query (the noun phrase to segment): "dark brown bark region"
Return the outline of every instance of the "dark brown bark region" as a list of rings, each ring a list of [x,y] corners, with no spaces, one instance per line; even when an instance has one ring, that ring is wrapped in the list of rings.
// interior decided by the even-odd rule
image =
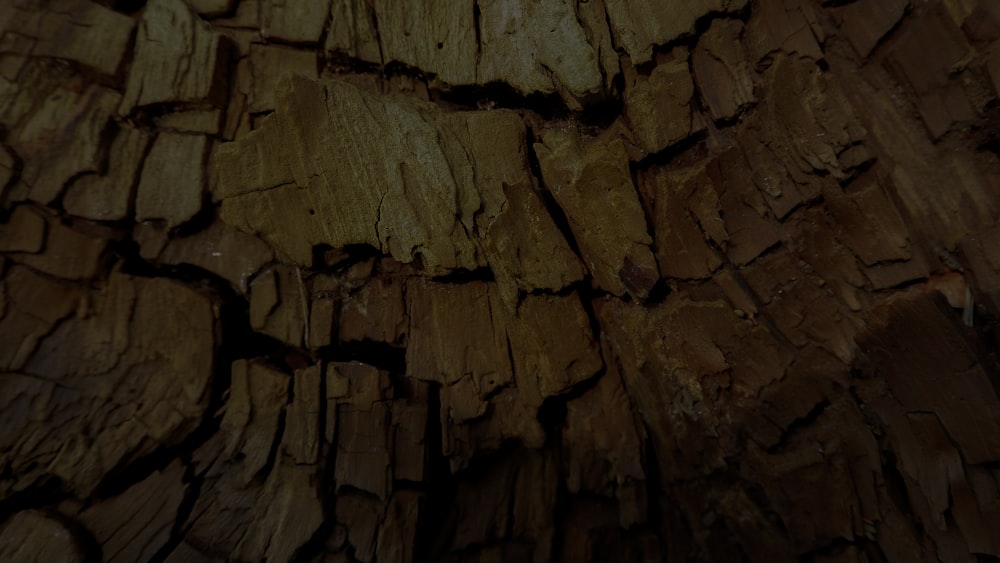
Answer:
[[[277,0],[16,0],[0,4],[0,555],[3,561],[622,561],[983,562],[1000,560],[1000,374],[997,356],[1000,297],[1000,7],[992,0],[423,1]]]

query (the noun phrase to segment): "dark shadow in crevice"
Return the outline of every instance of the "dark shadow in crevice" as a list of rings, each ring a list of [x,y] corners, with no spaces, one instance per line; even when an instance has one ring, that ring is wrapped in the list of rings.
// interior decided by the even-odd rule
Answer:
[[[145,7],[146,3],[146,0],[115,0],[110,7],[116,11],[128,15],[134,15]]]
[[[440,283],[465,284],[475,282],[495,282],[494,272],[488,266],[484,266],[471,270],[460,268],[453,271],[447,274],[431,277],[432,281]]]
[[[884,450],[881,452],[882,462],[882,473],[884,480],[887,494],[901,514],[912,515],[913,513],[912,505],[906,482],[898,467],[898,462],[895,453],[890,450]],[[918,529],[916,537],[924,537],[923,529]],[[919,528],[920,526],[918,522],[914,520],[912,523]]]
[[[666,166],[676,159],[683,157],[684,159],[705,158],[710,154],[705,142],[709,136],[708,128],[694,132],[683,139],[657,152],[648,154],[631,165],[637,170],[645,169],[655,166]]]
[[[204,482],[204,475],[196,474],[193,467],[190,463],[190,457],[186,456],[184,460],[186,464],[183,481],[185,485],[184,497],[178,507],[176,518],[171,528],[169,540],[149,558],[149,563],[161,563],[167,559],[174,550],[183,542],[186,532],[185,525],[190,519]]]
[[[557,93],[545,94],[538,92],[525,95],[505,82],[491,82],[483,85],[463,85],[451,87],[446,90],[434,90],[431,99],[471,110],[502,109],[520,109],[532,111],[546,119],[559,119],[569,117],[570,112]]]
[[[645,307],[651,307],[657,305],[662,304],[671,293],[672,291],[668,278],[661,277],[654,285],[642,303]]]
[[[565,425],[568,412],[568,402],[581,397],[596,386],[607,370],[602,361],[602,368],[586,379],[576,383],[560,394],[546,397],[538,409],[536,417],[546,436],[546,448],[559,447]],[[599,332],[595,335],[599,338]]]
[[[80,550],[83,563],[101,563],[105,560],[103,556],[103,551],[100,543],[91,531],[78,521],[55,510],[45,510],[45,515],[49,518],[58,522],[69,531],[74,541],[76,547]]]
[[[221,219],[218,219],[217,204],[213,203],[210,195],[206,190],[203,194],[201,207],[195,215],[183,223],[171,229],[169,234],[171,239],[190,237],[195,235],[207,229]]]
[[[44,476],[38,481],[24,489],[9,493],[0,503],[0,526],[15,514],[26,510],[41,509],[54,506],[71,496],[67,491],[65,484],[56,477]],[[15,478],[8,462],[0,471],[0,480],[9,481]],[[29,467],[24,471],[29,471],[35,468]]]
[[[414,563],[430,563],[440,560],[453,531],[446,529],[448,510],[454,503],[457,481],[452,478],[449,460],[443,451],[440,396],[441,384],[429,383],[428,394],[428,415],[426,423],[425,462],[425,472],[423,484],[426,499],[417,519],[413,559]]]
[[[781,451],[786,447],[793,436],[801,430],[806,428],[813,424],[825,411],[831,404],[830,400],[827,398],[814,405],[806,414],[794,420],[783,429],[777,443],[771,446],[767,450],[768,454],[775,454]]]
[[[322,50],[319,54],[320,59],[317,63],[321,65],[320,70],[334,75],[343,74],[377,74],[381,71],[378,63],[362,61],[342,51],[335,51],[329,52]]]
[[[670,529],[675,530],[683,526],[684,531],[678,530],[678,534],[684,537],[692,537],[690,525],[681,511],[677,510],[669,515],[674,517],[669,525],[664,521],[668,516],[663,509],[670,506],[665,497],[665,492],[661,486],[662,480],[662,474],[654,446],[653,435],[645,421],[640,420],[635,424],[642,427],[645,437],[642,442],[641,453],[641,462],[646,478],[646,484],[647,522],[655,531],[661,553],[670,553],[669,536],[660,533],[661,529]]]
[[[343,270],[358,263],[381,256],[380,250],[369,244],[351,244],[336,248],[328,244],[317,244],[312,247],[312,270],[316,272],[334,272]],[[308,214],[313,215],[316,210],[310,209]]]
[[[392,374],[406,374],[406,349],[383,342],[368,340],[360,341],[349,341],[323,347],[317,350],[317,355],[323,363],[340,362],[358,362],[369,365]]]

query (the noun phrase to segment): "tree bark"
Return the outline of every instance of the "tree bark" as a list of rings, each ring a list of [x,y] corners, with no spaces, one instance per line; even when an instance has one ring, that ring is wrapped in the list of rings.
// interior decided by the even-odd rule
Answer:
[[[0,8],[0,561],[311,561],[320,562],[523,561],[1000,562],[1000,149],[1000,9],[994,0],[423,1],[339,0],[15,0]]]

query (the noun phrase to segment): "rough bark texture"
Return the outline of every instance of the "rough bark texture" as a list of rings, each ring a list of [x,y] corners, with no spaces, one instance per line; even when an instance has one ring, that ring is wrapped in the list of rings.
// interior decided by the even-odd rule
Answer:
[[[994,0],[284,0],[6,0],[0,14],[0,561],[153,561],[468,562],[521,561],[1000,562],[1000,63],[1000,5]]]

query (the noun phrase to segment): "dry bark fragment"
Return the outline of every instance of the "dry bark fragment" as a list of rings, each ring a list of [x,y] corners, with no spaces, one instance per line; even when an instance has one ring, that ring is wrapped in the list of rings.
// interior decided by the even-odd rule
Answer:
[[[883,262],[863,269],[864,274],[873,288],[878,290],[897,287],[917,280],[926,279],[931,272],[930,266],[922,253],[916,253],[911,260],[900,262]]]
[[[397,491],[393,495],[386,507],[384,519],[379,529],[375,551],[378,555],[379,561],[386,561],[394,563],[411,563],[416,559],[413,547],[416,544],[420,514],[426,499],[422,493],[410,491]]]
[[[381,49],[375,29],[374,12],[368,3],[362,0],[331,0],[331,6],[330,27],[326,38],[325,49],[334,55],[342,54],[369,62],[382,63]]]
[[[545,184],[566,215],[581,252],[581,256],[593,275],[598,286],[617,295],[624,295],[627,291],[642,299],[647,295],[659,277],[655,260],[649,247],[652,242],[630,173],[627,154],[621,141],[598,142],[581,140],[578,135],[558,130],[545,131],[535,148]]]
[[[517,0],[513,6],[502,0],[486,0],[478,4],[480,10],[478,35],[480,51],[476,69],[476,82],[482,84],[498,81],[506,82],[525,94],[536,92],[559,92],[566,103],[573,109],[579,109],[588,97],[595,98],[600,95],[603,82],[594,48],[590,44],[572,6],[568,3],[557,0],[547,0],[540,2]]]
[[[334,328],[337,317],[337,303],[330,299],[312,299],[310,303],[307,347],[311,349],[318,349],[333,343]]]
[[[721,246],[733,263],[742,267],[781,242],[781,233],[768,213],[769,209],[747,171],[748,167],[743,154],[735,149],[729,149],[708,163],[707,172],[712,190],[701,190],[704,203],[694,210],[701,224],[716,244]]]
[[[61,285],[25,267],[14,265],[5,270],[4,287],[6,304],[0,324],[0,370],[9,371],[19,370],[35,351],[40,341],[63,319],[74,311],[82,297],[79,291]]]
[[[103,174],[89,174],[78,178],[68,186],[63,199],[64,209],[70,214],[93,220],[115,221],[125,219],[133,205],[139,174],[151,137],[148,133],[138,128],[124,127],[119,130],[110,146],[108,171]]]
[[[976,403],[995,403],[997,398],[963,335],[956,329],[957,320],[949,314],[943,298],[911,292],[890,299],[873,310],[870,330],[860,336],[858,342],[865,353],[857,362],[859,396],[870,408],[890,441],[895,457],[898,483],[910,498],[906,517],[922,522],[933,545],[926,548],[930,554],[998,553],[995,538],[982,524],[996,521],[996,510],[988,498],[974,496],[976,465],[987,459],[996,459],[995,417],[978,418],[973,422],[967,415]],[[943,322],[920,337],[935,340],[934,346],[927,346],[925,340],[918,340],[914,349],[900,347],[911,335]],[[899,530],[892,530],[894,537],[887,539],[887,550],[900,551]],[[906,381],[899,379],[899,370],[907,370]],[[876,373],[886,373],[887,379],[870,377]],[[951,374],[946,382],[940,378],[940,373]]]
[[[46,218],[46,230],[45,250],[39,253],[13,253],[8,256],[15,261],[50,275],[71,280],[95,279],[101,272],[105,263],[105,256],[108,240],[96,233],[89,233],[82,230],[86,225],[67,225],[53,215]]]
[[[819,61],[825,57],[820,45],[824,37],[824,31],[817,20],[813,3],[802,0],[783,0],[779,2],[763,2],[758,9],[753,10],[746,31],[746,44],[751,57],[751,64],[766,66],[772,56],[776,56],[780,53]]]
[[[338,319],[338,338],[343,342],[357,342],[366,340],[391,344],[401,344],[407,329],[406,304],[404,300],[404,281],[391,278],[374,278],[357,292],[352,294],[344,300]]]
[[[570,106],[579,109],[583,102],[600,95],[603,81],[595,52],[572,6],[559,0],[502,2],[492,0],[480,2],[474,6],[464,2],[443,2],[423,1],[414,6],[385,1],[376,2],[370,6],[356,0],[338,0],[333,2],[333,21],[326,47],[332,51],[339,51],[371,63],[384,64],[400,62],[434,75],[445,85],[483,85],[502,81],[523,94],[541,93],[559,93]]]
[[[773,138],[772,143],[780,152],[793,178],[828,173],[838,180],[844,181],[854,175],[857,168],[871,161],[873,156],[865,145],[867,133],[839,84],[808,61],[780,56],[764,75],[765,111],[760,115],[768,121],[768,127],[781,132],[780,137]]]
[[[510,320],[507,331],[512,356],[515,380],[524,400],[539,407],[543,399],[566,392],[574,386],[596,375],[603,365],[590,325],[590,321],[578,297],[575,293],[564,297],[541,295],[527,295],[519,305],[516,317]],[[530,398],[537,395],[537,403]]]
[[[621,72],[620,55],[616,49],[603,0],[588,0],[588,2],[577,3],[575,9],[577,18],[585,32],[587,41],[593,49],[597,59],[604,82],[603,87],[605,92],[612,95],[617,94],[615,80]]]
[[[82,563],[87,560],[85,548],[65,524],[39,510],[26,510],[13,515],[0,528],[0,557],[8,561],[22,561],[26,563],[41,563],[55,561],[70,563]]]
[[[317,464],[321,444],[320,427],[321,404],[326,398],[320,394],[323,371],[318,364],[294,371],[294,399],[288,407],[285,416],[285,428],[282,437],[281,451],[298,465]]]
[[[829,223],[829,218],[819,210],[803,213],[798,229],[792,238],[795,242],[795,253],[802,259],[804,268],[818,277],[816,284],[829,287],[829,291],[850,311],[857,312],[868,307],[869,299],[858,289],[865,286],[866,280],[858,264],[857,257],[842,245],[835,237],[835,230]]]
[[[739,21],[720,19],[714,21],[706,32],[700,37],[692,56],[692,68],[699,90],[707,105],[712,118],[717,121],[734,119],[743,109],[755,102],[753,74],[742,42],[743,24]]]
[[[909,5],[909,0],[891,0],[883,2],[856,2],[843,6],[829,8],[840,26],[840,31],[847,39],[860,57],[868,57],[887,33],[899,22]]]
[[[534,449],[544,442],[544,435],[537,419],[539,409],[545,398],[565,391],[595,375],[602,365],[582,307],[573,297],[527,296],[516,316],[498,303],[493,288],[477,289],[468,285],[433,284],[418,290],[414,283],[406,294],[417,302],[432,303],[432,308],[410,308],[411,326],[408,344],[407,371],[413,377],[435,381],[428,374],[443,372],[438,377],[444,384],[440,392],[443,449],[454,471],[465,467],[476,450],[493,450],[512,440],[517,440]],[[554,325],[568,317],[576,319],[580,327],[564,340],[552,337]],[[474,322],[473,328],[454,323],[464,310],[465,323]],[[435,297],[427,298],[428,288]],[[514,367],[513,381],[509,371]],[[470,319],[469,311],[477,311]],[[418,317],[426,320],[413,322]]]
[[[219,36],[211,27],[193,14],[187,4],[181,0],[151,0],[144,10],[136,38],[135,57],[119,112],[124,115],[131,113],[134,108],[154,104],[184,103],[218,105],[222,74],[226,66]]]
[[[47,225],[46,217],[28,205],[19,205],[12,210],[4,223],[0,224],[0,252],[20,252],[34,254],[42,251],[45,245]]]
[[[247,292],[249,280],[267,264],[273,260],[273,252],[268,245],[259,239],[229,226],[220,221],[214,221],[208,228],[188,237],[171,238],[161,252],[151,252],[146,257],[165,264],[188,264],[200,267],[225,279],[242,292]]]
[[[656,66],[648,77],[638,76],[636,82],[625,89],[625,113],[642,148],[649,153],[656,153],[685,139],[703,126],[700,115],[694,112],[692,105],[694,86],[687,60],[687,51],[677,48],[674,53],[676,60]]]
[[[220,425],[220,430],[226,437],[223,454],[231,459],[239,458],[241,462],[237,472],[237,483],[246,486],[250,485],[267,463],[287,400],[289,381],[288,376],[257,361],[237,360],[231,366],[231,383],[226,410]]]
[[[862,323],[857,315],[851,312],[849,305],[830,298],[830,293],[819,283],[808,275],[803,266],[789,250],[781,250],[758,260],[744,275],[748,286],[753,290],[760,303],[767,305],[762,308],[774,322],[774,327],[791,343],[801,348],[815,342],[843,362],[850,362],[856,350],[853,340]]]
[[[349,487],[371,493],[381,499],[386,499],[391,491],[392,473],[393,435],[391,431],[390,384],[387,373],[370,366],[354,362],[329,364],[326,371],[328,403],[328,412],[336,415],[332,420],[341,438],[337,442],[335,477],[338,488]]]
[[[484,253],[501,291],[501,296],[508,307],[514,307],[518,293],[540,289],[558,291],[583,278],[582,266],[546,209],[529,164],[526,128],[520,117],[511,112],[499,111],[468,113],[465,120],[449,123],[471,156],[477,188],[482,200],[482,206],[476,217],[476,228]]]
[[[264,0],[239,0],[235,6],[235,10],[230,10],[224,17],[212,22],[213,26],[217,28],[221,28],[252,29],[258,40],[267,40],[266,31],[261,29],[261,13]]]
[[[917,240],[939,241],[948,248],[966,235],[992,227],[1000,210],[996,196],[998,169],[995,159],[981,159],[964,150],[950,150],[940,143],[935,143],[927,136],[925,123],[914,120],[910,103],[900,106],[899,96],[893,97],[887,93],[899,86],[899,81],[881,65],[875,65],[862,75],[865,79],[852,82],[852,87],[842,89],[870,133],[867,143],[878,155],[879,167],[891,177],[892,183],[885,185]],[[920,67],[930,78],[949,71]],[[889,52],[895,41],[902,39],[902,35],[887,44],[887,60],[893,56]],[[837,82],[847,83],[848,75],[837,76]],[[948,49],[935,52],[935,58],[930,62],[936,65],[938,56]],[[903,89],[903,96],[912,96],[910,89]]]
[[[179,225],[194,217],[201,209],[205,183],[203,163],[208,145],[207,136],[170,133],[163,132],[158,135],[144,163],[137,190],[135,203],[136,221],[163,219],[170,228]],[[182,167],[177,166],[178,161],[189,164]]]
[[[975,118],[975,112],[963,88],[951,79],[952,74],[960,67],[972,49],[942,2],[938,3],[915,18],[893,43],[885,63],[902,81],[908,84],[916,96],[917,107],[931,137],[935,140],[948,131],[955,122],[969,121]]]
[[[663,6],[652,0],[631,1],[623,0],[605,0],[608,22],[618,44],[622,46],[635,65],[651,60],[654,46],[666,44],[693,31],[696,20],[713,12],[736,12],[744,8],[747,0],[702,0],[673,3]]]
[[[458,285],[431,282],[418,279],[408,283],[409,342],[406,354],[408,373],[419,379],[441,383],[454,398],[452,414],[456,422],[481,416],[486,410],[485,398],[498,388],[511,383],[513,375],[507,350],[507,336],[503,310],[496,301],[495,286],[480,281]]]
[[[524,124],[509,112],[472,112],[447,116],[432,106],[389,98],[369,103],[361,91],[344,83],[316,84],[297,76],[285,84],[276,113],[242,141],[220,145],[215,158],[216,196],[222,198],[222,218],[244,230],[258,232],[282,254],[301,264],[310,264],[314,245],[325,244],[335,248],[366,243],[406,263],[420,258],[422,268],[432,275],[459,269],[473,270],[495,260],[508,298],[518,290],[544,286],[558,289],[578,278],[578,265],[533,190],[533,180],[527,172]],[[280,160],[260,160],[257,151],[277,151]],[[507,204],[507,192],[518,202],[526,202],[525,211]],[[298,226],[295,230],[285,229],[285,219]]]
[[[263,0],[260,7],[262,32],[268,37],[283,41],[294,43],[317,43],[321,37],[324,27],[330,12],[330,0],[315,0],[307,2],[298,2],[287,0]]]
[[[276,468],[272,471],[262,489],[258,492],[253,511],[255,517],[246,530],[241,542],[237,546],[231,557],[246,560],[257,560],[290,561],[309,540],[323,522],[323,510],[316,490],[317,468],[312,466],[298,466],[286,458],[279,458]]]
[[[337,483],[339,487],[349,486],[368,492],[381,499],[385,499],[391,490],[391,462],[392,450],[390,442],[389,409],[386,403],[378,402],[365,409],[358,407],[342,407],[338,409],[338,428],[343,434],[344,438],[338,442]]]
[[[720,374],[733,381],[722,386],[740,385],[750,393],[771,379],[778,379],[791,359],[790,351],[784,350],[766,328],[741,320],[729,304],[721,301],[693,302],[681,297],[671,296],[646,314],[639,306],[609,300],[598,304],[598,316],[612,343],[612,351],[621,363],[623,384],[644,419],[658,457],[661,476],[667,479],[683,479],[724,466],[718,426],[713,425],[708,398],[716,393],[711,384],[711,378]]]
[[[13,3],[12,13],[8,14],[2,25],[8,34],[27,39],[25,55],[66,59],[111,76],[116,74],[131,39],[134,22],[129,17],[87,0],[55,0],[45,1],[33,0]],[[6,42],[6,37],[0,40]]]
[[[974,542],[969,542],[971,551],[997,554],[1000,550],[996,536],[990,533],[1000,522],[1000,505],[997,501],[1000,497],[1000,493],[995,476],[997,471],[978,466],[966,467],[970,488],[964,490],[956,502],[958,526],[975,531],[976,537]]]
[[[476,82],[477,49],[473,7],[466,3],[428,0],[405,6],[390,0],[382,0],[372,4],[373,15],[378,23],[377,39],[379,43],[380,58],[370,62],[387,63],[397,61],[438,75],[445,84],[470,84]]]
[[[47,205],[56,199],[70,180],[81,173],[99,171],[104,153],[102,139],[121,94],[93,83],[84,85],[76,83],[79,79],[71,74],[50,71],[40,63],[35,63],[28,70],[29,76],[21,76],[11,94],[16,99],[4,100],[1,93],[0,123],[12,129],[7,142],[24,164],[17,181],[6,190],[4,198],[7,202],[28,199]]]
[[[215,340],[214,315],[207,299],[170,281],[135,279],[116,273],[100,293],[81,304],[80,316],[68,318],[42,339],[24,366],[4,378],[10,412],[22,412],[37,403],[37,419],[25,416],[14,423],[7,438],[5,462],[16,468],[17,483],[4,483],[4,489],[21,489],[42,475],[58,476],[81,497],[89,495],[108,473],[162,446],[175,445],[200,424],[208,398],[208,388],[212,375]],[[29,301],[16,303],[19,309],[44,312],[49,305],[38,301],[44,294],[24,295]],[[174,353],[175,349],[185,349],[183,356]],[[46,461],[33,469],[40,459]]]
[[[277,273],[274,269],[267,269],[254,278],[250,285],[250,298],[249,311],[251,327],[256,330],[261,330],[266,326],[269,316],[279,304]]]
[[[205,479],[202,492],[198,496],[186,526],[185,541],[191,545],[193,551],[200,552],[206,556],[226,560],[230,559],[240,541],[244,537],[255,514],[254,506],[259,487],[249,488],[232,482],[221,474],[224,470],[213,468]]]
[[[989,377],[971,345],[964,337],[957,319],[943,299],[938,296],[917,294],[900,296],[875,309],[865,332],[859,335],[859,345],[871,362],[885,378],[895,397],[907,412],[935,413],[967,464],[976,464],[994,461],[1000,452],[1000,403]],[[984,413],[974,420],[966,414],[970,412]]]
[[[872,266],[879,262],[888,261],[906,261],[914,256],[909,243],[909,232],[898,212],[886,196],[877,179],[871,176],[866,176],[855,181],[844,191],[836,189],[829,190],[823,195],[838,226],[839,236],[846,246],[854,252],[866,266]]]
[[[301,277],[301,271],[295,267],[279,264],[265,271],[250,282],[250,322],[253,329],[273,337],[292,346],[299,347],[303,345],[307,327],[308,309],[306,290]]]
[[[770,504],[788,522],[792,548],[801,553],[827,543],[833,537],[861,537],[869,533],[865,523],[880,518],[880,504],[886,500],[878,482],[881,460],[876,438],[866,425],[863,411],[842,387],[847,381],[847,367],[828,356],[810,348],[791,366],[786,378],[769,389],[767,394],[768,408],[760,412],[782,430],[777,441],[766,449],[750,444],[746,476],[762,485]]]
[[[697,192],[712,189],[704,167],[697,166],[692,169],[669,171],[658,167],[642,177],[640,184],[644,181],[650,186],[654,208],[654,228],[656,247],[656,256],[661,274],[665,276],[684,279],[696,279],[708,277],[722,265],[722,260],[707,242],[708,235],[700,229],[698,215],[691,209],[693,201],[697,201]]]
[[[645,484],[646,476],[642,456],[644,433],[637,429],[629,397],[622,385],[621,378],[614,368],[602,377],[593,391],[567,403],[566,425],[563,441],[569,454],[565,479],[568,490],[572,493],[593,493],[618,500],[619,524],[626,529],[646,520]],[[599,458],[607,463],[594,463]]]
[[[250,48],[249,61],[252,79],[249,94],[247,111],[255,113],[271,111],[275,109],[275,92],[286,74],[295,74],[316,79],[317,62],[315,54],[305,50],[288,48],[284,46],[252,44]]]
[[[281,436],[277,435],[288,389],[284,374],[257,364],[237,362],[234,366],[234,380],[241,378],[230,398],[232,414],[227,410],[222,431],[195,453],[195,462],[203,468],[206,482],[192,510],[186,538],[195,548],[209,555],[247,560],[289,560],[312,536],[323,520],[322,509],[316,487],[320,469],[311,463],[296,464],[296,457],[305,461],[317,435],[318,412],[304,403],[316,404],[318,397],[307,382],[297,386],[298,394],[289,409],[289,416],[294,420]],[[319,381],[312,381],[317,392]]]
[[[975,6],[962,23],[962,29],[970,39],[978,44],[988,43],[1000,38],[1000,6],[986,0],[980,0]]]
[[[480,264],[474,244],[465,233],[472,228],[473,213],[479,206],[479,198],[471,181],[472,170],[468,163],[449,163],[441,143],[452,141],[426,121],[427,106],[402,102],[369,103],[358,89],[343,83],[318,84],[296,76],[278,94],[278,110],[255,131],[235,143],[220,145],[215,157],[216,197],[223,198],[222,218],[240,228],[260,234],[284,255],[301,264],[310,264],[313,244],[325,244],[338,248],[351,244],[368,244],[407,263],[419,255],[426,269],[434,275],[456,268],[474,269]],[[258,150],[272,152],[276,159],[260,159]],[[288,222],[299,226],[293,230],[283,228]]]
[[[96,503],[80,513],[77,517],[94,535],[100,545],[104,561],[119,563],[150,560],[169,540],[185,491],[182,481],[184,468],[179,461],[175,461],[169,467],[150,476],[114,498]]]

